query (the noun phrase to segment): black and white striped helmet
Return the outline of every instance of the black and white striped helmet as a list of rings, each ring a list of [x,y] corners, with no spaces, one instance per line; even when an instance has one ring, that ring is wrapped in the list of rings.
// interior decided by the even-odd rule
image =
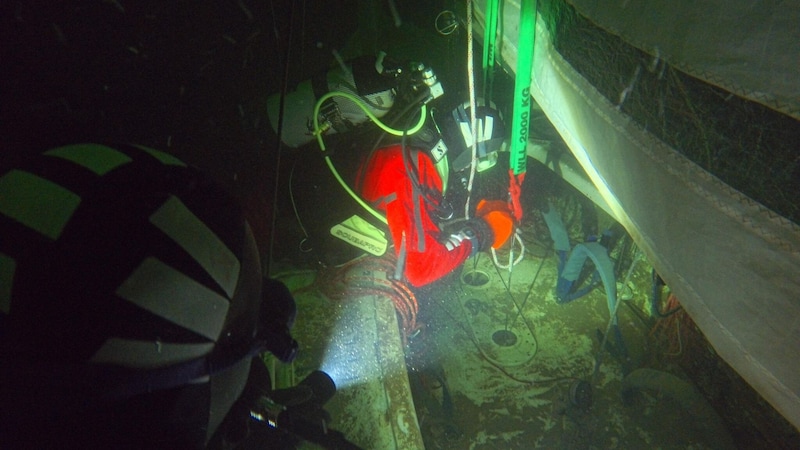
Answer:
[[[19,429],[39,419],[46,429],[59,422],[66,437],[76,427],[86,427],[85,433],[141,434],[142,443],[165,439],[204,445],[244,388],[253,355],[259,351],[252,345],[259,329],[263,279],[254,237],[235,202],[208,178],[171,155],[141,146],[113,146],[85,144],[55,148],[14,167],[0,166],[0,386],[3,417],[15,417],[0,426],[2,435],[40,431]],[[88,415],[100,420],[96,427],[68,419]]]

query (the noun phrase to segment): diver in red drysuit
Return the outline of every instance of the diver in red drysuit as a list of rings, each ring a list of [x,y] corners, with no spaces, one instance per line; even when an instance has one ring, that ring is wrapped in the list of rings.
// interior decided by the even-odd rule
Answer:
[[[422,197],[424,193],[417,189],[407,175],[401,145],[396,145],[375,151],[365,168],[361,194],[364,199],[377,206],[380,211],[385,213],[396,252],[404,245],[406,253],[405,266],[405,275],[408,282],[415,286],[426,285],[448,274],[466,260],[472,252],[472,244],[470,240],[450,251],[440,239],[441,231],[431,217],[433,206]],[[429,156],[424,152],[417,150],[410,150],[406,158],[415,165],[422,187],[442,194],[442,181]]]
[[[417,287],[431,283],[447,275],[478,251],[503,245],[512,232],[513,222],[504,201],[479,202],[475,218],[466,222],[458,233],[444,235],[434,219],[442,203],[443,181],[428,151],[412,148],[405,148],[398,144],[376,150],[362,167],[356,185],[360,187],[360,195],[385,215],[399,261],[402,265],[404,251],[404,276],[410,284]],[[450,137],[448,147],[451,154],[460,144],[460,153],[469,152],[460,131]],[[454,169],[464,169],[462,157],[462,165],[449,164]],[[490,131],[484,140],[489,141],[493,133]],[[495,151],[500,145],[495,137]],[[494,134],[503,133],[500,128]]]

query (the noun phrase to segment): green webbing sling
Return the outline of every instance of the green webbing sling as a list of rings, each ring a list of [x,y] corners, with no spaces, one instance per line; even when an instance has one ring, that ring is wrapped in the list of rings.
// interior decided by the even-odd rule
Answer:
[[[490,105],[493,86],[493,77],[495,60],[497,27],[499,19],[499,14],[500,0],[487,0],[486,4],[483,55],[483,61],[482,65],[483,73],[483,97],[486,105]]]
[[[517,60],[517,64],[513,102],[511,143],[510,141],[509,188],[512,213],[519,223],[522,219],[523,212],[520,199],[521,187],[525,177],[527,160],[527,147],[530,122],[530,107],[531,99],[530,90],[535,34],[535,29],[537,6],[536,0],[521,0]]]
[[[530,88],[534,46],[537,5],[536,0],[521,0],[520,21],[518,42],[517,65],[515,84],[510,151],[510,166],[513,170],[513,174],[517,176],[526,172],[526,162],[527,158],[526,151],[530,118]]]

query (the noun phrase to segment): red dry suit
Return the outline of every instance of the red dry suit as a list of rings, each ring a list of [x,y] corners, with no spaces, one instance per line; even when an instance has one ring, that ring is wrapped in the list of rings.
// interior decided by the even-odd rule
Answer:
[[[441,198],[442,188],[442,180],[428,154],[422,151],[412,150],[406,154],[408,170],[405,166],[401,145],[396,145],[376,150],[360,171],[356,186],[360,187],[360,195],[380,211],[385,213],[397,256],[405,245],[406,257],[404,274],[409,284],[419,287],[437,280],[450,273],[468,258],[472,250],[472,244],[468,239],[450,252],[440,240],[441,230],[431,218],[434,207],[425,198],[425,194],[415,187],[409,171],[414,169],[418,175],[419,185],[439,194],[436,198]]]

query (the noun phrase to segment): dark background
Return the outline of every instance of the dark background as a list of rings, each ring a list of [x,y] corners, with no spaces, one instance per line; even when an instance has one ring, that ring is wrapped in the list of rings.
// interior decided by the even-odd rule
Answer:
[[[394,28],[387,2],[343,0],[308,1],[272,0],[197,1],[193,2],[99,0],[79,2],[4,2],[0,10],[0,155],[7,161],[61,145],[81,142],[136,143],[167,151],[207,172],[242,202],[263,253],[268,249],[274,210],[287,210],[281,172],[297,150],[279,149],[265,110],[266,98],[336,64],[331,50],[335,48],[345,59],[386,50],[401,58],[432,59],[440,78],[462,73],[452,51],[464,32],[446,38],[436,34],[432,23],[439,10],[454,8],[455,1],[420,2],[417,6],[397,1],[404,24]]]

